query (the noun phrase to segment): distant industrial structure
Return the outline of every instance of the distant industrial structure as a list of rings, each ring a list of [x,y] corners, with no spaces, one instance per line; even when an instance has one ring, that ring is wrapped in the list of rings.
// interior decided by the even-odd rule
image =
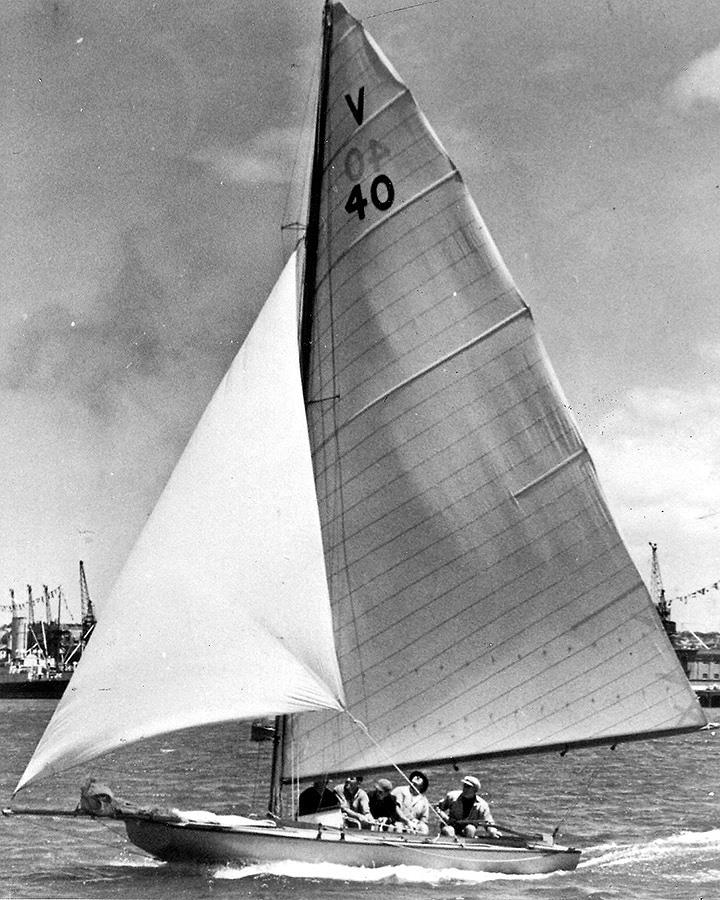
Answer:
[[[698,634],[691,632],[680,632],[673,643],[677,654],[684,668],[691,685],[697,694],[701,705],[709,707],[720,707],[720,633]]]
[[[0,631],[0,698],[57,698],[62,695],[95,625],[95,617],[82,561],[80,561],[81,622],[67,621],[71,618],[61,587],[51,590],[45,584],[41,597],[34,597],[32,586],[27,585],[27,601],[16,602],[14,591],[10,590],[11,623]],[[63,622],[63,603],[66,615]]]
[[[650,542],[651,554],[651,572],[650,593],[664,627],[691,684],[702,706],[715,707],[720,706],[720,634],[713,632],[677,631],[676,623],[671,619],[672,600],[666,598],[659,563],[656,544]]]

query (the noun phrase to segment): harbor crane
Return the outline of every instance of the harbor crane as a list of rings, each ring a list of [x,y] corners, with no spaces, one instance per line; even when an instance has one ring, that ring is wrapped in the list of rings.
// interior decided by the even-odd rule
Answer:
[[[651,549],[651,569],[650,592],[652,600],[667,631],[667,624],[670,620],[670,613],[672,601],[666,599],[659,562],[656,543],[650,542],[649,545]]]
[[[79,563],[80,588],[81,613],[83,644],[85,644],[95,626],[96,622],[93,606],[88,587],[84,567],[82,559]]]
[[[659,562],[656,543],[650,542],[651,554],[651,570],[650,593],[666,632],[671,639],[676,632],[676,624],[670,618],[672,599],[666,599]],[[709,649],[703,640],[692,630],[688,629],[690,633],[698,642],[702,648]]]

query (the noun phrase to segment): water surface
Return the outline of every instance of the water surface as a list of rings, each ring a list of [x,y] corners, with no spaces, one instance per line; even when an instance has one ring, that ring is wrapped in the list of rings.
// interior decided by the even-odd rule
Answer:
[[[18,817],[0,819],[0,898],[156,898],[160,900],[190,900],[194,898],[282,898],[304,900],[339,897],[372,900],[459,900],[466,897],[493,900],[631,900],[715,900],[720,897],[720,829],[717,800],[720,795],[720,732],[704,731],[691,735],[597,749],[484,762],[475,767],[497,820],[507,825],[550,831],[560,825],[563,842],[584,848],[577,872],[527,877],[482,876],[450,871],[429,873],[408,867],[372,870],[288,863],[263,867],[184,867],[155,862],[127,842],[122,825],[79,820]],[[110,784],[118,796],[141,804],[242,813],[265,809],[270,745],[250,742],[247,725],[224,725],[178,733],[133,747],[26,789],[16,800],[28,805],[75,808],[81,782],[90,774]],[[53,701],[4,701],[0,701],[0,803],[5,805],[55,705]],[[429,769],[431,799],[439,799],[460,777],[449,767]]]

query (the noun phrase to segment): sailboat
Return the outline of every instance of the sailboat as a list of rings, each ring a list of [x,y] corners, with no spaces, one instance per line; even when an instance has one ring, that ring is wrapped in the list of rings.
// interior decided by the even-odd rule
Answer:
[[[296,785],[317,776],[444,763],[459,765],[486,757],[557,750],[694,731],[706,723],[636,568],[622,542],[532,319],[463,181],[404,82],[364,27],[339,2],[326,2],[322,17],[323,40],[307,226],[300,250],[291,255],[251,331],[201,419],[117,581],[83,658],[16,788],[137,740],[204,723],[277,717],[269,817],[257,819],[110,805],[134,843],[161,859],[256,862],[286,859],[374,866],[405,864],[514,874],[574,869],[581,853],[534,834],[469,839],[348,829],[292,820]],[[197,607],[227,622],[227,639],[193,624]]]

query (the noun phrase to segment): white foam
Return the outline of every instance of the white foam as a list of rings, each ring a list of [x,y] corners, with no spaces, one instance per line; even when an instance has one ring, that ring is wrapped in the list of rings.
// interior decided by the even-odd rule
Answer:
[[[720,870],[716,869],[703,869],[687,873],[673,873],[673,880],[677,883],[684,883],[692,885],[701,885],[705,886],[711,884],[720,883]]]
[[[717,847],[720,837],[720,828],[703,832],[685,831],[665,837],[655,839],[647,843],[636,843],[628,845],[607,844],[588,849],[578,868],[596,868],[628,865],[632,863],[639,863],[657,861],[675,855],[681,850],[684,854],[690,849],[702,850]],[[592,854],[588,859],[587,854]]]
[[[450,883],[480,884],[500,880],[525,881],[543,880],[557,873],[534,875],[508,875],[497,873],[470,872],[457,869],[430,870],[419,866],[390,866],[374,868],[359,867],[327,863],[302,863],[290,861],[257,865],[250,865],[242,867],[226,866],[213,873],[213,877],[220,880],[240,879],[262,875],[280,876],[288,878],[334,880],[363,883],[414,884],[419,883],[435,885]]]

